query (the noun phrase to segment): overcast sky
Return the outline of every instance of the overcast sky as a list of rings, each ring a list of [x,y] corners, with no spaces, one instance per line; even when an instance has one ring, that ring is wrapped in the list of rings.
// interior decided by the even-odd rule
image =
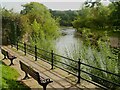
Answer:
[[[59,2],[56,0],[57,1],[51,0],[49,0],[49,3],[48,0],[47,1],[45,0],[35,0],[33,1],[38,2],[39,2],[43,4],[50,9],[57,10],[77,10],[81,9],[82,6],[85,0],[70,0],[72,1],[69,0],[69,2],[66,0],[61,0],[61,2]],[[24,3],[23,0],[21,0],[21,2],[16,0],[11,0],[11,2],[8,2],[8,0],[2,0],[1,3],[2,1],[1,5],[2,4],[1,6],[7,8],[8,9],[12,9],[12,7],[15,12],[19,12],[23,9],[21,5],[28,3],[32,1],[34,0],[31,0],[24,0]],[[108,3],[107,0],[102,0],[106,3]]]
[[[39,2],[43,4],[50,9],[57,10],[69,10],[69,9],[73,10],[77,10],[81,8],[83,3],[84,2]],[[13,7],[13,10],[18,12],[23,8],[20,6],[26,3],[29,3],[27,2],[2,2],[2,7],[4,7],[8,9],[12,9]]]

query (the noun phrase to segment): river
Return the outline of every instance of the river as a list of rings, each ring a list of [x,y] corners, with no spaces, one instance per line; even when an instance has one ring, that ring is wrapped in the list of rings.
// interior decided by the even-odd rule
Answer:
[[[61,55],[66,56],[66,52],[65,54],[66,51],[70,52],[75,51],[72,49],[76,49],[74,47],[78,45],[80,46],[82,43],[82,41],[80,37],[76,37],[75,34],[76,32],[74,28],[64,28],[66,29],[62,29],[60,32],[62,33],[62,37],[61,35],[56,41],[56,45],[57,53]],[[116,37],[111,36],[110,38],[110,42],[112,47],[118,47],[119,43],[118,45],[119,39]]]
[[[73,48],[76,44],[80,43],[78,44],[81,44],[81,39],[79,37],[75,37],[75,32],[76,32],[74,28],[65,28],[67,29],[63,29],[61,30],[62,36],[59,37],[56,41],[56,47],[59,54],[62,55],[66,56],[66,52],[65,54],[66,50],[68,50],[72,51],[74,48]]]

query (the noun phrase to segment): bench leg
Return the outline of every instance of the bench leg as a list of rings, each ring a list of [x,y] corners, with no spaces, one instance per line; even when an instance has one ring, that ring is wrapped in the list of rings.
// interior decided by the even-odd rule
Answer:
[[[29,79],[29,77],[27,73],[25,71],[25,77],[21,80]]]
[[[42,87],[43,85],[43,90],[46,90],[47,85],[52,82],[54,81],[52,81],[44,83],[40,83],[38,80],[38,82]]]
[[[9,66],[14,65],[13,63],[13,59],[9,61],[11,61],[11,62]]]
[[[46,90],[47,85],[43,85],[43,90]]]

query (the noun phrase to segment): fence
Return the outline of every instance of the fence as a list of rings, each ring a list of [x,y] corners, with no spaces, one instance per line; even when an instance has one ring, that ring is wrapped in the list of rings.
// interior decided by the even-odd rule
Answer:
[[[94,69],[99,71],[100,72],[107,74],[109,74],[115,77],[120,80],[120,75],[104,70],[90,65],[86,64],[82,62],[81,61],[80,59],[76,60],[71,59],[57,54],[56,53],[55,54],[53,50],[49,51],[47,51],[43,49],[38,48],[36,45],[34,46],[29,45],[25,43],[19,42],[17,42],[17,43],[13,45],[13,44],[11,45],[12,47],[15,46],[17,50],[19,49],[25,52],[24,53],[26,56],[26,53],[33,55],[35,57],[35,61],[37,61],[39,57],[40,59],[41,57],[45,59],[41,59],[43,60],[50,64],[51,64],[51,69],[55,69],[53,68],[55,67],[59,68],[73,75],[78,78],[77,83],[80,83],[81,78],[82,79],[86,81],[96,85],[104,89],[112,89],[112,85],[113,86],[120,89],[120,81],[117,83],[114,82],[106,79],[97,75],[91,74],[93,73],[87,72],[88,71],[82,69],[82,66],[88,67],[90,69]],[[81,76],[81,73],[83,73],[87,75],[92,78],[92,80],[88,79],[85,78]],[[75,65],[70,64],[68,63],[71,62]],[[60,60],[60,58],[64,59],[65,60]]]

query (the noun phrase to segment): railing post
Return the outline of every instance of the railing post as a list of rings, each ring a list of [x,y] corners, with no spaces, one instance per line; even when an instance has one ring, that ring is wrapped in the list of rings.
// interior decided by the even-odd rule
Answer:
[[[81,70],[80,72],[81,65],[80,58],[78,61],[78,79],[77,83],[80,83],[80,79],[81,75],[80,77]]]
[[[17,42],[17,51],[18,49],[18,40]]]
[[[35,61],[37,61],[37,46],[35,44]]]
[[[52,49],[51,51],[51,69],[53,69],[54,61],[53,62],[54,58],[54,54]]]
[[[24,41],[24,52],[26,56],[26,43]]]

